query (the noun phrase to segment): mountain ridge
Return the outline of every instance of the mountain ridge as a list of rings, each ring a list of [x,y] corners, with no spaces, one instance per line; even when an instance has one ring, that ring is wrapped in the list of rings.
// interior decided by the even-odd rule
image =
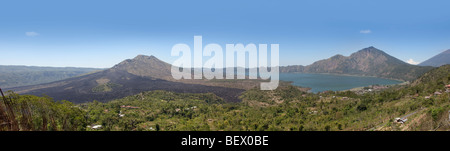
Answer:
[[[417,65],[424,66],[429,66],[438,67],[446,64],[450,64],[450,49],[449,49],[445,51],[440,53],[425,61]]]
[[[12,65],[0,65],[0,87],[5,88],[9,88],[14,87],[41,84],[61,80],[93,72],[103,70],[98,68],[89,68],[67,67],[44,67],[34,66]]]
[[[238,80],[226,81],[201,79],[197,80],[176,80],[171,77],[171,65],[153,56],[138,55],[132,59],[127,59],[117,64],[110,68],[94,73],[45,84],[10,88],[18,93],[37,95],[45,94],[58,100],[64,99],[78,103],[96,100],[104,102],[115,99],[139,93],[144,91],[163,90],[186,93],[213,93],[227,101],[236,102],[240,102],[239,95],[246,90],[258,86],[261,81],[253,80]],[[385,78],[409,80],[413,79],[433,68],[410,65],[384,52],[373,47],[369,47],[363,49],[348,56],[336,55],[328,59],[320,60],[308,66],[296,66],[280,67],[280,72],[295,72],[318,73],[347,74],[351,75],[374,76]]]
[[[90,102],[94,100],[105,102],[115,99],[137,94],[144,91],[163,90],[182,93],[213,93],[229,102],[240,102],[239,95],[245,90],[243,89],[206,85],[195,83],[185,83],[181,81],[178,82],[171,79],[170,70],[171,65],[153,56],[139,55],[132,59],[127,59],[117,64],[111,68],[94,73],[53,82],[29,86],[16,87],[7,89],[20,94],[40,95],[45,94],[57,100],[67,100],[76,103]]]
[[[292,72],[315,73],[343,74],[363,76],[373,76],[378,77],[405,81],[409,81],[413,80],[421,75],[426,72],[432,69],[432,67],[424,67],[412,65],[406,63],[388,54],[383,51],[371,46],[363,49],[351,54],[350,56],[336,55],[327,59],[317,61],[310,65],[304,66],[299,65],[289,66],[280,67],[280,72]]]

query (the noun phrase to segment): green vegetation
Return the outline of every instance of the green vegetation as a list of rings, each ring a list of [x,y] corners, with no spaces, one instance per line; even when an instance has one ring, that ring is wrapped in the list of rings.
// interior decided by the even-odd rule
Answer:
[[[54,102],[50,97],[40,97],[29,95],[19,95],[9,92],[8,94],[8,98],[4,98],[2,102],[0,102],[0,131],[18,131],[16,130],[25,131],[57,131],[61,130],[70,131],[82,131],[86,129],[87,124],[85,118],[85,111],[84,111],[77,107],[72,102],[64,101]]]
[[[102,84],[97,86],[92,89],[93,92],[109,92],[113,90],[113,88],[121,87],[122,85],[109,82],[108,83]]]
[[[95,101],[91,103],[83,104],[80,106],[87,111],[88,118],[88,122],[94,125],[102,125],[104,130],[180,130],[210,130],[207,120],[208,115],[214,115],[217,110],[223,110],[223,100],[211,93],[201,94],[177,93],[162,91],[153,91],[149,92],[144,92],[137,95],[127,97],[107,103],[102,103]]]
[[[450,126],[448,116],[450,108],[450,94],[445,86],[450,83],[450,64],[433,70],[408,85],[393,86],[383,90],[361,94],[357,94],[351,91],[337,92],[330,91],[317,94],[307,93],[301,88],[289,85],[284,85],[273,91],[261,91],[258,87],[245,91],[241,96],[242,102],[236,103],[223,102],[223,99],[211,93],[175,93],[161,90],[146,92],[105,103],[96,101],[89,103],[75,105],[68,102],[53,102],[46,97],[20,96],[10,93],[15,103],[14,111],[16,120],[21,130],[94,130],[117,131],[234,131],[307,131],[370,130],[449,130]],[[403,124],[393,122],[396,117],[403,117],[409,119]],[[94,129],[94,125],[101,125],[102,127]],[[22,123],[32,123],[32,127]],[[3,103],[2,107],[6,105],[11,103]],[[33,113],[28,117],[28,112]],[[3,130],[11,130],[3,127]],[[9,115],[8,111],[4,112]]]

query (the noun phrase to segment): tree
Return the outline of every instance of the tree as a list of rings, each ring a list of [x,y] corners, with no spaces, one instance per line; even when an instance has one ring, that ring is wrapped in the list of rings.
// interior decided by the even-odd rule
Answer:
[[[160,126],[161,125],[157,124],[156,124],[155,128],[156,126],[156,131],[160,131]]]
[[[332,128],[328,125],[326,126],[325,127],[325,131],[330,131],[331,129]]]

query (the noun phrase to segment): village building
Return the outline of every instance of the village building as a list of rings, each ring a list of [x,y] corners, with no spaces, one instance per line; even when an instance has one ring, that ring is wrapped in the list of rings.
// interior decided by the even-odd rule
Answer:
[[[101,129],[102,127],[102,125],[95,125],[93,126],[87,126],[88,128],[95,129]]]
[[[402,124],[406,122],[408,120],[405,118],[406,119],[396,118],[394,120],[395,123],[399,123]]]
[[[123,112],[121,110],[119,114],[118,113],[119,117],[124,117],[126,115],[121,113]]]
[[[141,107],[128,106],[123,105],[119,107],[124,108],[135,109],[139,109]]]
[[[433,94],[436,95],[441,95],[442,93],[437,91]]]

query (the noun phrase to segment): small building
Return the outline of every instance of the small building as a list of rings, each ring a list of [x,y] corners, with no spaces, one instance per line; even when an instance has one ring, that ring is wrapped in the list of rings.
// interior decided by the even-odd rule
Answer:
[[[319,112],[317,111],[313,111],[309,112],[309,114],[317,114]]]
[[[93,126],[86,126],[89,128],[94,129],[98,129],[102,128],[102,125],[95,125]]]
[[[433,93],[435,94],[433,95],[441,95],[442,93],[437,91]]]
[[[121,112],[123,111],[120,111],[118,115],[120,116],[118,117],[124,117],[126,115]]]
[[[135,109],[139,109],[141,107],[128,106],[123,105],[119,107],[124,108]]]
[[[95,125],[91,128],[95,129],[99,129],[102,128],[102,125]]]
[[[402,124],[406,122],[408,120],[405,118],[406,119],[396,118],[394,120],[395,123],[399,123]]]

